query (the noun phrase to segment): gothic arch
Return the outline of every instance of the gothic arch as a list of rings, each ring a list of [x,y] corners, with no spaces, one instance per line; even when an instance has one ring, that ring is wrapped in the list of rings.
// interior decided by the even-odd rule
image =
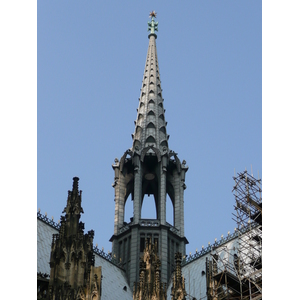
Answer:
[[[145,143],[156,143],[156,142],[155,138],[151,135],[146,139]]]
[[[159,131],[165,134],[166,134],[166,130],[165,126],[161,126],[163,127],[160,127]]]
[[[168,147],[168,144],[166,140],[164,140],[159,144],[163,147],[165,147],[163,146]]]
[[[159,114],[159,118],[163,120],[164,121],[165,121],[164,116],[162,113],[160,116]]]
[[[150,128],[155,128],[155,124],[154,126],[153,122],[151,122],[147,125],[147,129]]]
[[[150,110],[147,114],[147,116],[155,116],[155,114],[153,110]]]
[[[127,154],[131,159],[132,157],[132,152],[129,148],[128,150],[124,152],[124,153],[120,160],[120,170],[122,173],[124,165],[126,157],[127,157]]]
[[[153,146],[149,146],[147,147],[146,147],[142,150],[141,155],[141,160],[143,163],[144,159],[144,158],[146,154],[149,150],[150,149],[152,149],[155,153],[157,157],[158,162],[162,161],[161,160],[161,157],[159,149],[158,149]]]

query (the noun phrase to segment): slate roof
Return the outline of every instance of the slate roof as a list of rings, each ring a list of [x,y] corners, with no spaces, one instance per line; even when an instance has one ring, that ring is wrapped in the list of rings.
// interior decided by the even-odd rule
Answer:
[[[50,275],[50,264],[49,266],[50,259],[51,247],[52,239],[52,235],[55,234],[59,233],[59,230],[42,220],[38,214],[37,223],[37,273],[41,272],[41,273]]]

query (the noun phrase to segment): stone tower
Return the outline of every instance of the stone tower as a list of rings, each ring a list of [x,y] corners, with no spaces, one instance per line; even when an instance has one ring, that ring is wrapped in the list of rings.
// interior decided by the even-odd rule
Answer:
[[[158,252],[161,262],[161,282],[168,282],[175,267],[174,254],[179,252],[185,255],[185,247],[188,242],[184,234],[184,204],[185,174],[188,169],[184,160],[181,162],[175,152],[169,149],[168,136],[166,126],[165,113],[157,55],[156,45],[157,31],[158,22],[155,22],[156,12],[149,13],[152,20],[148,22],[149,43],[139,102],[135,124],[135,129],[132,135],[133,142],[132,147],[125,152],[120,160],[116,159],[113,165],[115,176],[113,185],[115,192],[115,208],[114,233],[111,238],[113,255],[122,263],[127,275],[131,288],[133,288],[133,283],[139,281],[139,262],[147,241],[157,244]],[[143,202],[148,200],[145,195],[153,196],[156,210],[156,219],[142,219],[141,214]],[[166,223],[166,206],[167,194],[172,202],[174,224]],[[126,201],[133,201],[133,215],[129,223],[124,222],[124,216]]]

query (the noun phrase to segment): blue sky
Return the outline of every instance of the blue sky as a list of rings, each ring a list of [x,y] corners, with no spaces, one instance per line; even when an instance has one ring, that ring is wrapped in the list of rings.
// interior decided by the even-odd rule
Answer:
[[[185,234],[188,240],[187,254],[234,230],[235,224],[232,218],[234,199],[232,192],[234,171],[253,170],[254,177],[262,176],[262,16],[261,1],[194,1],[186,5],[178,1],[170,2],[152,1],[150,5],[145,2],[81,1],[38,1],[37,6],[37,209],[58,221],[66,204],[67,193],[72,187],[72,177],[80,177],[79,187],[83,192],[83,220],[86,230],[95,229],[94,243],[106,250],[111,250],[110,238],[113,234],[114,218],[114,191],[112,186],[114,174],[111,166],[116,158],[120,158],[126,150],[132,146],[131,134],[133,133],[148,44],[147,29],[148,15],[151,10],[157,11],[158,30],[157,49],[163,92],[166,119],[168,123],[169,147],[176,152],[181,160],[185,159],[189,168],[186,178],[185,205]],[[155,205],[149,200],[143,209],[142,216],[149,218]]]

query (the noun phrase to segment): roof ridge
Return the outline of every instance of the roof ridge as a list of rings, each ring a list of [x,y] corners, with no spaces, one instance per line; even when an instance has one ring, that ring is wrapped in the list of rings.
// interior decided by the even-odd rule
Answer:
[[[183,266],[190,263],[195,260],[209,253],[219,247],[235,239],[241,235],[259,226],[259,224],[249,224],[249,225],[240,229],[238,229],[233,233],[228,235],[227,237],[223,238],[219,241],[215,241],[213,245],[209,245],[205,248],[202,248],[202,250],[192,255],[187,256],[183,259],[182,264]]]
[[[53,219],[49,219],[47,216],[47,214],[43,215],[39,210],[37,213],[37,218],[45,223],[58,230],[59,230],[61,225],[60,223],[56,223]]]

